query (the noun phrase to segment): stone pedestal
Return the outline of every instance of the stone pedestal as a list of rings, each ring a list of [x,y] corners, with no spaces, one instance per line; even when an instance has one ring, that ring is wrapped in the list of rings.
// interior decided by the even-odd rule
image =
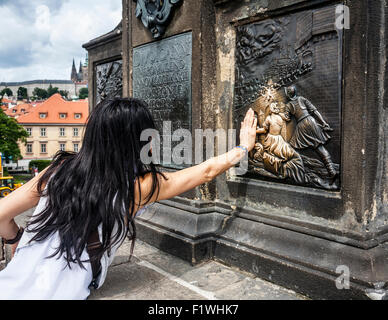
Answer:
[[[89,77],[88,81],[89,95],[89,108],[90,110],[103,99],[107,97],[118,96],[122,96],[123,71],[122,64],[122,22],[117,27],[110,32],[90,41],[82,46],[88,51],[89,63],[89,68],[88,73]]]
[[[238,128],[239,120],[249,107],[255,108],[261,129],[271,113],[281,115],[285,126],[277,135],[276,142],[282,148],[283,155],[265,142],[266,136],[258,136],[258,146],[250,156],[249,173],[238,177],[231,170],[210,183],[170,200],[157,203],[138,219],[138,235],[142,240],[194,263],[214,259],[241,268],[258,276],[315,298],[369,299],[388,289],[388,268],[387,221],[388,217],[387,80],[386,56],[387,52],[387,7],[385,1],[349,0],[345,2],[350,12],[349,29],[338,29],[337,1],[306,1],[302,0],[272,1],[184,0],[175,6],[171,21],[165,28],[165,33],[156,38],[138,17],[137,2],[124,0],[122,32],[123,96],[140,95],[138,79],[147,88],[135,69],[140,60],[135,54],[144,47],[152,54],[142,56],[153,66],[166,53],[165,48],[176,50],[166,42],[182,35],[191,39],[191,90],[186,90],[184,103],[154,105],[153,112],[161,121],[170,120],[183,124],[189,119],[192,132],[196,129]],[[320,139],[316,146],[302,147],[307,130],[313,130]],[[284,90],[291,86],[297,89],[295,97]],[[171,89],[171,83],[161,81],[161,87]],[[150,90],[158,99],[167,98],[158,95],[151,85]],[[304,105],[310,115],[303,117],[297,112],[304,112]],[[271,109],[271,102],[276,102],[279,110]],[[178,108],[173,119],[170,110]],[[174,61],[183,61],[178,54]],[[183,78],[174,82],[180,85]]]

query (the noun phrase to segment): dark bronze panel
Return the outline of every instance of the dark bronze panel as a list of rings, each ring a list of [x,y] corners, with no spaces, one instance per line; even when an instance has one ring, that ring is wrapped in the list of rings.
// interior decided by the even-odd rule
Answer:
[[[118,60],[110,62],[101,64],[96,66],[95,74],[96,76],[96,96],[95,100],[97,104],[103,100],[108,97],[122,97],[122,60]]]
[[[157,127],[162,133],[163,121],[172,121],[172,132],[180,128],[191,130],[191,76],[192,54],[192,36],[191,32],[168,38],[141,46],[137,47],[133,49],[133,96],[142,99],[147,102],[149,108],[153,115]]]
[[[340,185],[339,176],[341,124],[342,31],[336,29],[335,5],[291,14],[283,17],[266,20],[237,27],[236,60],[236,79],[234,105],[234,113],[235,127],[238,127],[247,109],[252,106],[258,119],[257,145],[250,155],[250,165],[248,175],[262,179],[338,191]]]

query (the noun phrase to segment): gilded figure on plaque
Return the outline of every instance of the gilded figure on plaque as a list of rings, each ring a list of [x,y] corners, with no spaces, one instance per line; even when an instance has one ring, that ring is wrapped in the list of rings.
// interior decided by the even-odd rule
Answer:
[[[256,153],[254,157],[263,161],[264,165],[267,170],[280,177],[293,179],[296,183],[303,184],[305,181],[305,175],[303,161],[298,153],[293,148],[290,144],[285,141],[281,133],[286,120],[288,120],[284,114],[280,112],[280,109],[277,102],[270,103],[270,113],[265,120],[262,128],[258,127],[256,131],[259,134],[266,134],[263,143],[257,143],[255,147]]]

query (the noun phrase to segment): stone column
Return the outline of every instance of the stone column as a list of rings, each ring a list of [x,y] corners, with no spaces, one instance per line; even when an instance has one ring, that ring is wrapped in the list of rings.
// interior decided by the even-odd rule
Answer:
[[[387,140],[387,67],[386,63],[387,45],[387,6],[385,1],[345,1],[350,14],[349,29],[342,29],[337,26],[341,12],[332,1],[321,1],[317,4],[309,1],[247,1],[239,3],[215,0],[217,23],[217,40],[218,64],[217,75],[226,81],[217,82],[218,103],[226,112],[220,114],[220,121],[224,127],[235,127],[248,107],[253,107],[261,121],[270,114],[269,104],[272,100],[278,103],[281,113],[291,109],[291,123],[285,121],[284,127],[295,135],[282,133],[284,142],[278,145],[287,145],[300,155],[304,165],[302,183],[291,174],[299,169],[288,172],[287,164],[298,165],[299,157],[283,157],[284,170],[275,171],[267,159],[278,159],[279,153],[259,136],[257,141],[262,145],[251,155],[252,163],[249,174],[243,177],[228,174],[218,179],[217,186],[220,202],[236,201],[238,214],[223,237],[216,242],[215,256],[225,262],[239,266],[262,277],[316,297],[367,298],[367,293],[381,287],[388,279],[386,264],[388,257],[386,241],[388,210]],[[311,103],[333,130],[328,131],[329,140],[322,144],[330,156],[338,176],[330,177],[327,157],[320,155],[314,147],[304,149],[302,144],[304,128],[312,126],[312,120],[303,128],[299,121],[305,121],[298,114],[301,105],[297,97],[303,97]],[[350,289],[339,290],[336,281],[346,268],[350,276]],[[284,89],[292,85],[298,90],[294,100],[286,97]],[[267,101],[268,93],[274,94],[274,99]],[[320,121],[309,108],[316,122]],[[295,126],[299,126],[299,133],[295,134]]]
[[[82,46],[88,51],[89,63],[88,69],[89,107],[89,111],[98,103],[107,97],[118,96],[122,96],[122,76],[122,22],[120,22],[118,26],[108,33],[90,41]]]
[[[123,72],[123,95],[146,99],[158,123],[171,120],[175,126],[191,130],[194,138],[196,129],[239,129],[239,122],[249,107],[256,111],[262,133],[258,135],[255,150],[251,153],[248,173],[238,177],[232,169],[214,181],[173,199],[157,203],[138,219],[138,238],[194,263],[210,259],[217,259],[314,298],[375,298],[387,289],[388,275],[387,221],[388,217],[387,80],[387,14],[386,0],[350,0],[343,2],[350,14],[348,29],[338,27],[339,15],[338,2],[297,0],[281,1],[252,0],[244,1],[218,0],[180,1],[172,7],[171,15],[161,25],[155,24],[155,6],[144,1],[123,0],[122,44]],[[170,103],[160,92],[172,92],[178,86],[184,89],[185,95],[168,96]],[[179,166],[169,165],[165,170],[178,170]],[[150,15],[150,19],[141,19],[143,15]],[[145,21],[151,21],[147,29]]]
[[[167,23],[161,26],[162,33],[157,37],[150,28],[146,28],[141,20],[142,16],[145,20],[147,15],[146,9],[141,12],[141,0],[137,3],[127,0],[123,4],[123,35],[124,95],[138,97],[147,101],[157,123],[161,126],[164,121],[171,121],[172,131],[181,127],[190,130],[194,138],[195,129],[214,129],[216,125],[216,73],[216,42],[214,25],[215,19],[215,9],[212,1],[181,1],[172,7],[171,13]],[[212,223],[212,215],[208,208],[213,206],[212,200],[216,198],[216,188],[214,182],[202,186],[190,191],[171,201],[167,201],[156,205],[160,222],[160,231],[147,222],[151,210],[140,219],[138,223],[139,234],[141,238],[172,253],[178,254],[195,263],[212,257],[211,241],[197,241],[201,236],[195,232],[195,225]],[[177,78],[157,86],[147,85],[144,76],[148,76],[139,65],[144,62],[155,70],[155,77],[149,76],[152,81],[157,81],[156,76],[163,74],[172,77],[175,73],[156,69],[164,67],[169,63],[182,66],[175,71]],[[167,97],[162,94],[158,95],[156,89],[173,91],[178,87],[184,91],[183,95],[179,94]],[[187,234],[178,241],[179,235],[165,232],[171,229],[179,228],[185,226]],[[182,167],[173,166],[166,166],[166,170],[175,170]],[[154,62],[158,59],[164,59],[162,63]],[[165,102],[171,98],[173,103]],[[194,144],[193,146],[193,161],[194,159]],[[201,235],[204,230],[198,230]],[[154,97],[149,96],[153,91]]]

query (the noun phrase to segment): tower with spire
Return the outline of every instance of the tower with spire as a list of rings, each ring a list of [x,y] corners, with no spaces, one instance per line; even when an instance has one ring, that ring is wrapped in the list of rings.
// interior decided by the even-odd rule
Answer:
[[[78,81],[83,81],[83,72],[82,63],[80,59],[80,62],[78,74]]]
[[[74,83],[78,82],[78,76],[75,65],[75,61],[73,57],[73,62],[71,74],[71,79]]]
[[[75,61],[73,57],[73,61],[71,75],[71,80],[75,83],[87,82],[88,80],[88,56],[86,56],[86,59],[84,63],[83,64],[81,59],[79,67],[78,72],[75,66]]]
[[[88,81],[88,53],[86,53],[86,56],[85,61],[82,68],[83,72],[82,71],[83,75],[83,79],[86,81]]]

